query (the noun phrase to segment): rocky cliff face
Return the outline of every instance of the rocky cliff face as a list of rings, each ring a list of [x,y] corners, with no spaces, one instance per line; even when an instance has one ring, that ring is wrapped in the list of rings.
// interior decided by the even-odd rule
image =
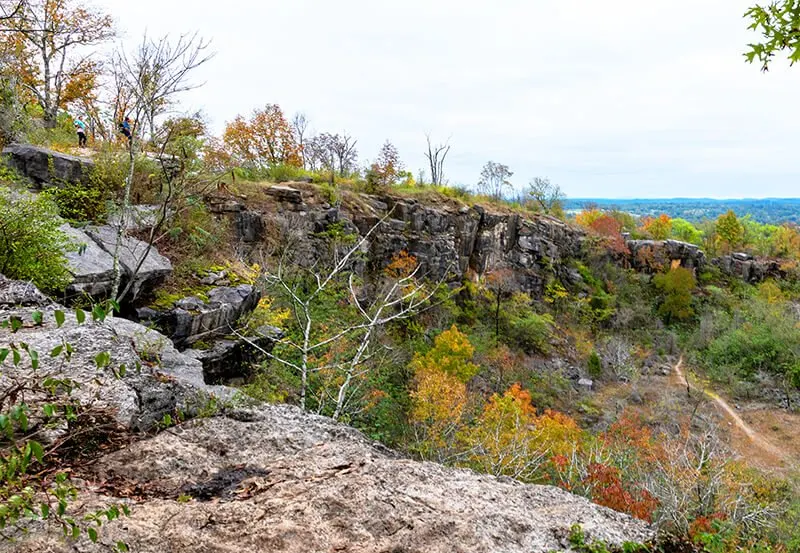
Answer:
[[[355,430],[322,417],[308,415],[293,407],[254,404],[246,408],[230,407],[209,418],[196,419],[100,457],[83,475],[87,482],[74,507],[86,511],[105,503],[127,501],[133,514],[103,525],[99,542],[65,542],[60,529],[36,525],[16,543],[0,542],[0,550],[23,552],[101,552],[120,539],[139,553],[250,551],[452,552],[541,552],[567,549],[570,526],[579,523],[590,537],[618,545],[625,541],[647,541],[654,533],[646,524],[553,487],[529,485],[411,460],[374,443]],[[39,374],[62,371],[81,385],[77,398],[87,405],[99,402],[115,413],[119,424],[130,429],[151,428],[161,415],[181,410],[190,418],[212,395],[227,401],[233,398],[232,389],[204,384],[201,363],[176,351],[165,337],[130,321],[116,319],[80,325],[66,308],[67,322],[57,329],[52,314],[58,306],[27,284],[0,278],[0,317],[14,316],[28,323],[15,336],[0,328],[0,347],[22,340],[43,353],[66,339],[76,350],[67,366],[42,354]],[[97,370],[93,360],[99,351],[111,351],[113,365],[141,366],[118,379]],[[13,375],[4,368],[0,389],[33,370],[23,363]],[[34,309],[45,312],[43,325],[30,325]]]
[[[357,231],[362,237],[381,221],[380,228],[371,235],[368,248],[368,264],[375,270],[388,264],[394,255],[404,250],[416,258],[429,278],[458,281],[466,277],[470,271],[480,275],[503,269],[511,269],[520,289],[539,296],[548,278],[552,276],[565,280],[579,278],[567,265],[568,260],[578,254],[584,237],[582,232],[554,218],[543,216],[525,219],[511,212],[492,211],[483,207],[444,202],[438,205],[390,195],[361,195],[337,208],[321,200],[312,193],[283,185],[271,187],[268,192],[273,201],[257,210],[233,202],[210,199],[211,207],[219,213],[234,213],[238,239],[245,244],[255,244],[262,240],[271,225],[279,225],[303,232],[309,237],[325,231],[335,224],[346,231]],[[319,249],[308,239],[308,256],[318,255]]]
[[[92,159],[65,154],[44,148],[27,144],[12,144],[2,150],[2,154],[8,165],[29,178],[36,185],[41,187],[56,186],[64,182],[83,182],[87,180],[94,165]]]

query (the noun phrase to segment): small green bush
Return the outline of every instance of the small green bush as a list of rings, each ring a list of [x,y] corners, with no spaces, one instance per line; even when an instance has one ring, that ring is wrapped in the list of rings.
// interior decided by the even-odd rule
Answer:
[[[509,330],[510,338],[514,344],[526,351],[545,353],[549,348],[549,340],[551,336],[554,322],[552,317],[548,314],[541,315],[534,313],[530,313],[522,317],[517,319],[512,322]]]
[[[110,198],[106,192],[93,186],[89,186],[78,183],[67,183],[62,186],[49,189],[43,193],[55,203],[62,217],[73,222],[103,222],[107,214],[107,203]]]
[[[65,255],[73,246],[66,235],[59,228],[61,223],[55,204],[47,198],[40,195],[35,197],[26,194],[16,195],[6,188],[0,188],[0,273],[12,279],[30,281],[42,290],[49,291],[63,290],[71,279]]]
[[[602,363],[600,357],[596,351],[592,351],[592,352],[588,359],[587,364],[587,370],[588,374],[594,378],[600,377],[602,373]]]
[[[275,164],[264,171],[264,176],[268,181],[275,182],[284,182],[295,181],[310,177],[312,175],[300,167],[284,164]]]

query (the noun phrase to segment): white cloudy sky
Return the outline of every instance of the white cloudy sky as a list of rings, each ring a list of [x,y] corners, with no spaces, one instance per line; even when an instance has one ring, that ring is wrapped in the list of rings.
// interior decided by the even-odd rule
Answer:
[[[316,131],[348,132],[358,138],[362,162],[374,156],[383,141],[390,138],[413,173],[425,165],[423,153],[426,131],[453,144],[445,171],[451,183],[473,184],[487,159],[505,163],[514,171],[513,183],[522,187],[532,176],[547,176],[573,197],[742,197],[795,196],[800,178],[800,101],[800,67],[790,71],[782,62],[766,75],[742,60],[746,43],[754,39],[741,15],[753,0],[472,0],[94,0],[114,14],[126,40],[135,42],[146,29],[151,35],[195,30],[212,39],[217,55],[197,76],[208,84],[183,98],[186,110],[203,108],[218,131],[236,115],[268,103],[279,103],[286,112],[305,111]]]

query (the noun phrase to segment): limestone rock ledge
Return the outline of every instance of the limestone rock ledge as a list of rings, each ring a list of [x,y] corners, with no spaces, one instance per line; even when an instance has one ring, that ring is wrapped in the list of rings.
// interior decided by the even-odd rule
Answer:
[[[96,480],[110,483],[105,489],[138,489],[143,496],[132,504],[132,515],[104,526],[100,543],[64,544],[57,533],[35,534],[16,545],[15,552],[99,552],[117,540],[124,540],[134,551],[145,553],[213,551],[352,552],[544,552],[569,549],[568,537],[572,524],[580,524],[590,539],[599,539],[618,546],[627,541],[648,541],[655,532],[644,523],[550,486],[525,485],[513,480],[404,459],[348,427],[289,406],[263,406],[229,412],[227,416],[198,419],[102,458],[96,465]],[[98,496],[86,496],[89,503],[104,499]]]

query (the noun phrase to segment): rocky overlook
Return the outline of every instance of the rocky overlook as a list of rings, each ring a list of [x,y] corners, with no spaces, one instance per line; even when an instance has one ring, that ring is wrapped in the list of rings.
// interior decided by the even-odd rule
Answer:
[[[44,312],[44,325],[26,325],[16,336],[0,329],[0,344],[23,340],[36,350],[47,351],[63,339],[75,344],[76,352],[67,365],[42,355],[39,371],[67,375],[81,384],[80,402],[110,410],[120,426],[131,430],[152,428],[161,416],[178,408],[189,418],[201,412],[212,397],[231,406],[150,437],[133,435],[131,444],[100,457],[80,475],[90,483],[78,498],[79,509],[89,509],[101,503],[127,501],[132,515],[104,525],[99,542],[66,543],[59,529],[35,528],[16,543],[2,543],[0,549],[27,552],[103,551],[120,539],[136,552],[243,551],[475,551],[542,552],[568,549],[570,528],[578,523],[589,537],[620,546],[624,541],[646,541],[655,535],[649,525],[553,487],[531,485],[410,460],[367,439],[360,432],[326,418],[307,414],[294,407],[266,405],[235,399],[232,388],[205,385],[200,362],[176,351],[164,336],[130,321],[115,319],[78,325],[74,313],[54,303],[30,285],[0,277],[0,315],[32,322],[34,310]],[[140,367],[117,378],[98,370],[91,360],[101,350],[111,351],[113,364]],[[66,311],[67,322],[57,329],[50,316],[57,308]],[[23,363],[16,374],[3,374],[3,379],[22,377],[33,369]]]

